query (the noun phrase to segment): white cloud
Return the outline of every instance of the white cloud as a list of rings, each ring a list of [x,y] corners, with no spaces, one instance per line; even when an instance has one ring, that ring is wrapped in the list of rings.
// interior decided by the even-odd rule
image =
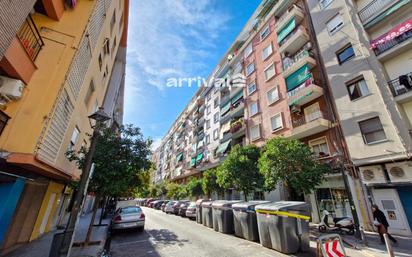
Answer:
[[[162,141],[162,137],[156,137],[158,138],[154,138],[153,141],[151,148],[152,151],[154,151],[160,146]]]

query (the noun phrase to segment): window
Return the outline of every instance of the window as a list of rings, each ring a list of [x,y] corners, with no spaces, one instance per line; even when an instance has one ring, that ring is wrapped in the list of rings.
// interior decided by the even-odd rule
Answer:
[[[116,10],[114,10],[110,23],[110,33],[112,33],[114,25],[115,25],[116,21]]]
[[[355,55],[353,48],[351,44],[349,44],[344,48],[336,53],[339,63],[340,64],[342,64],[347,61],[354,57]]]
[[[270,28],[268,24],[261,32],[260,35],[260,39],[263,40],[270,34]]]
[[[275,115],[276,116],[271,117],[271,125],[272,131],[276,131],[283,128],[283,124],[282,113],[279,113]]]
[[[103,46],[103,51],[105,55],[109,54],[110,52],[110,45],[109,38],[105,38],[105,40]]]
[[[326,137],[321,137],[323,138],[320,138],[312,140],[309,141],[309,146],[312,150],[312,151],[315,156],[320,158],[329,156],[330,154],[329,148],[327,142]]]
[[[257,83],[253,82],[249,84],[247,88],[248,94],[249,95],[250,95],[256,91],[256,84]]]
[[[320,108],[319,102],[317,102],[305,108],[304,109],[305,120],[306,122],[310,122],[323,117]]]
[[[265,60],[270,56],[273,52],[272,44],[270,43],[268,46],[263,49],[262,54],[262,59]]]
[[[219,97],[216,97],[214,100],[214,108],[217,108],[219,105]]]
[[[341,15],[339,14],[337,14],[337,15],[327,22],[327,24],[326,24],[329,34],[332,35],[342,28],[344,23],[343,24],[343,19]]]
[[[210,120],[206,120],[205,124],[206,122],[206,129],[209,129],[210,127]]]
[[[6,126],[8,121],[10,118],[9,116],[4,113],[5,112],[0,111],[0,135],[1,135],[3,131]]]
[[[260,125],[258,125],[260,124],[256,125],[252,127],[251,126],[250,132],[250,136],[252,141],[256,140],[260,138]]]
[[[248,76],[253,73],[255,69],[254,64],[255,63],[251,63],[247,66],[246,71],[246,75]]]
[[[319,0],[319,4],[321,8],[322,9],[323,9],[330,5],[333,1],[334,0]]]
[[[99,66],[100,72],[102,69],[102,64],[103,60],[102,62],[102,56],[100,52],[98,59]]]
[[[256,102],[254,102],[250,104],[249,109],[250,117],[256,115],[258,112],[258,103]]]
[[[206,109],[206,113],[209,114],[211,113],[211,106],[209,105],[207,105]]]
[[[210,142],[210,135],[207,134],[205,137],[205,144],[209,144]]]
[[[85,104],[88,105],[92,95],[93,95],[93,93],[95,90],[95,86],[93,80],[91,80],[89,86],[89,87],[84,100]]]
[[[217,129],[216,128],[213,132],[213,139],[216,140],[219,138],[219,130]]]
[[[219,122],[219,112],[218,112],[214,114],[214,122],[215,124]]]
[[[382,125],[378,116],[370,119],[359,122],[360,129],[365,143],[368,144],[380,142],[386,140],[386,136]]]
[[[264,71],[265,79],[267,81],[272,78],[275,74],[276,73],[275,66],[273,63],[267,67]]]
[[[278,99],[279,101],[279,92],[278,87],[276,87],[272,89],[267,92],[267,97],[269,105],[277,101]]]
[[[244,57],[246,58],[251,55],[253,51],[253,46],[251,42],[245,49],[244,53]]]
[[[207,99],[205,100],[210,101],[211,99],[211,95],[210,92],[207,96]]]
[[[370,94],[365,80],[363,78],[353,83],[350,83],[347,87],[350,99],[353,100],[366,96]]]
[[[69,145],[68,150],[73,150],[77,142],[80,132],[78,128],[76,127],[75,127],[72,134]]]
[[[117,39],[118,38],[114,37],[113,43],[111,51],[111,55],[113,55],[115,48],[117,44]]]

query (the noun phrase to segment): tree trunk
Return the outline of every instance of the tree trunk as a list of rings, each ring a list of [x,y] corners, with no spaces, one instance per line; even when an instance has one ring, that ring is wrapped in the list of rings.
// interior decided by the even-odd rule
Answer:
[[[84,244],[86,247],[89,244],[92,233],[94,223],[99,201],[99,199],[97,196],[93,207],[93,212],[91,220],[89,226]]]
[[[243,194],[244,192],[245,202],[248,202],[248,198],[247,197],[248,193],[244,191]]]
[[[106,208],[107,200],[107,198],[104,198],[106,199],[102,202],[104,203],[101,207],[101,213],[99,221],[99,224],[97,225],[101,226],[102,225],[103,215],[104,217],[104,212]]]

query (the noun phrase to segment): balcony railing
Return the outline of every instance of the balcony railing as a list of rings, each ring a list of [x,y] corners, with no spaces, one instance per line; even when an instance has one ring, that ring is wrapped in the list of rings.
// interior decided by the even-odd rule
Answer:
[[[34,61],[38,55],[44,43],[39,33],[33,20],[30,15],[29,15],[17,34],[17,36],[32,61]]]
[[[293,119],[292,121],[294,129],[296,127],[298,127],[304,125],[308,123],[316,120],[322,118],[326,118],[326,117],[325,113],[320,110],[313,112],[301,117],[297,119]]]
[[[412,72],[410,73],[409,73],[399,77],[399,78],[392,80],[388,82],[389,87],[394,97],[404,94],[408,92],[412,91]]]
[[[277,24],[279,24],[285,20],[293,10],[295,8],[303,12],[303,9],[299,6],[295,4],[293,4],[293,6],[288,9],[284,14],[282,14],[277,21]]]
[[[318,84],[313,77],[313,75],[312,74],[310,78],[309,78],[303,83],[299,86],[288,92],[288,97],[294,96],[296,94],[301,90],[313,84]]]
[[[359,12],[359,16],[362,22],[363,23],[364,23],[369,20],[373,17],[378,15],[379,14],[384,10],[385,10],[392,5],[398,1],[390,0],[374,0],[371,2],[361,10]]]
[[[377,43],[373,49],[374,51],[377,56],[394,47],[402,43],[411,38],[412,38],[412,30],[410,30],[398,36],[391,39],[387,39],[384,43],[378,44]]]
[[[289,57],[286,57],[284,58],[283,63],[283,67],[284,71],[285,71],[295,64],[295,63],[308,56],[309,56],[313,57],[313,53],[305,49],[304,49],[300,51],[292,57],[288,58],[290,59],[285,59]]]
[[[305,31],[306,33],[306,30],[304,26],[300,25],[297,27],[287,36],[280,42],[279,41],[279,46],[282,46],[283,45],[298,32],[301,31]]]

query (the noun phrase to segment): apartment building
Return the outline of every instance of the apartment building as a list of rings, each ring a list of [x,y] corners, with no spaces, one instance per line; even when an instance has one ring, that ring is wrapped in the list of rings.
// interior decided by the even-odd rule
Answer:
[[[412,79],[411,75],[412,39],[412,4],[408,1],[383,1],[369,0],[357,1],[309,0],[308,3],[324,64],[344,135],[346,140],[351,160],[360,175],[356,195],[360,204],[358,208],[364,226],[371,227],[372,218],[370,208],[372,203],[376,204],[387,214],[391,232],[411,236],[412,211],[410,207],[412,189],[411,184],[412,173],[410,160],[411,144],[410,130],[412,113],[410,92]]]
[[[95,1],[74,1],[68,4],[62,1],[39,0],[37,1],[25,1],[1,2],[1,10],[2,20],[10,23],[5,25],[7,35],[2,33],[0,71],[1,75],[0,98],[1,114],[1,124],[0,146],[1,150],[0,197],[2,204],[0,208],[0,248],[3,253],[8,251],[17,245],[26,243],[64,223],[67,216],[65,212],[71,197],[71,191],[67,183],[80,177],[80,170],[66,158],[67,149],[77,149],[88,144],[88,136],[91,132],[88,116],[103,104],[108,88],[118,86],[116,100],[107,100],[117,106],[117,113],[121,116],[122,96],[122,86],[115,81],[110,82],[112,72],[119,57],[125,55],[118,52],[119,46],[124,49],[126,36],[128,1],[99,0]]]

